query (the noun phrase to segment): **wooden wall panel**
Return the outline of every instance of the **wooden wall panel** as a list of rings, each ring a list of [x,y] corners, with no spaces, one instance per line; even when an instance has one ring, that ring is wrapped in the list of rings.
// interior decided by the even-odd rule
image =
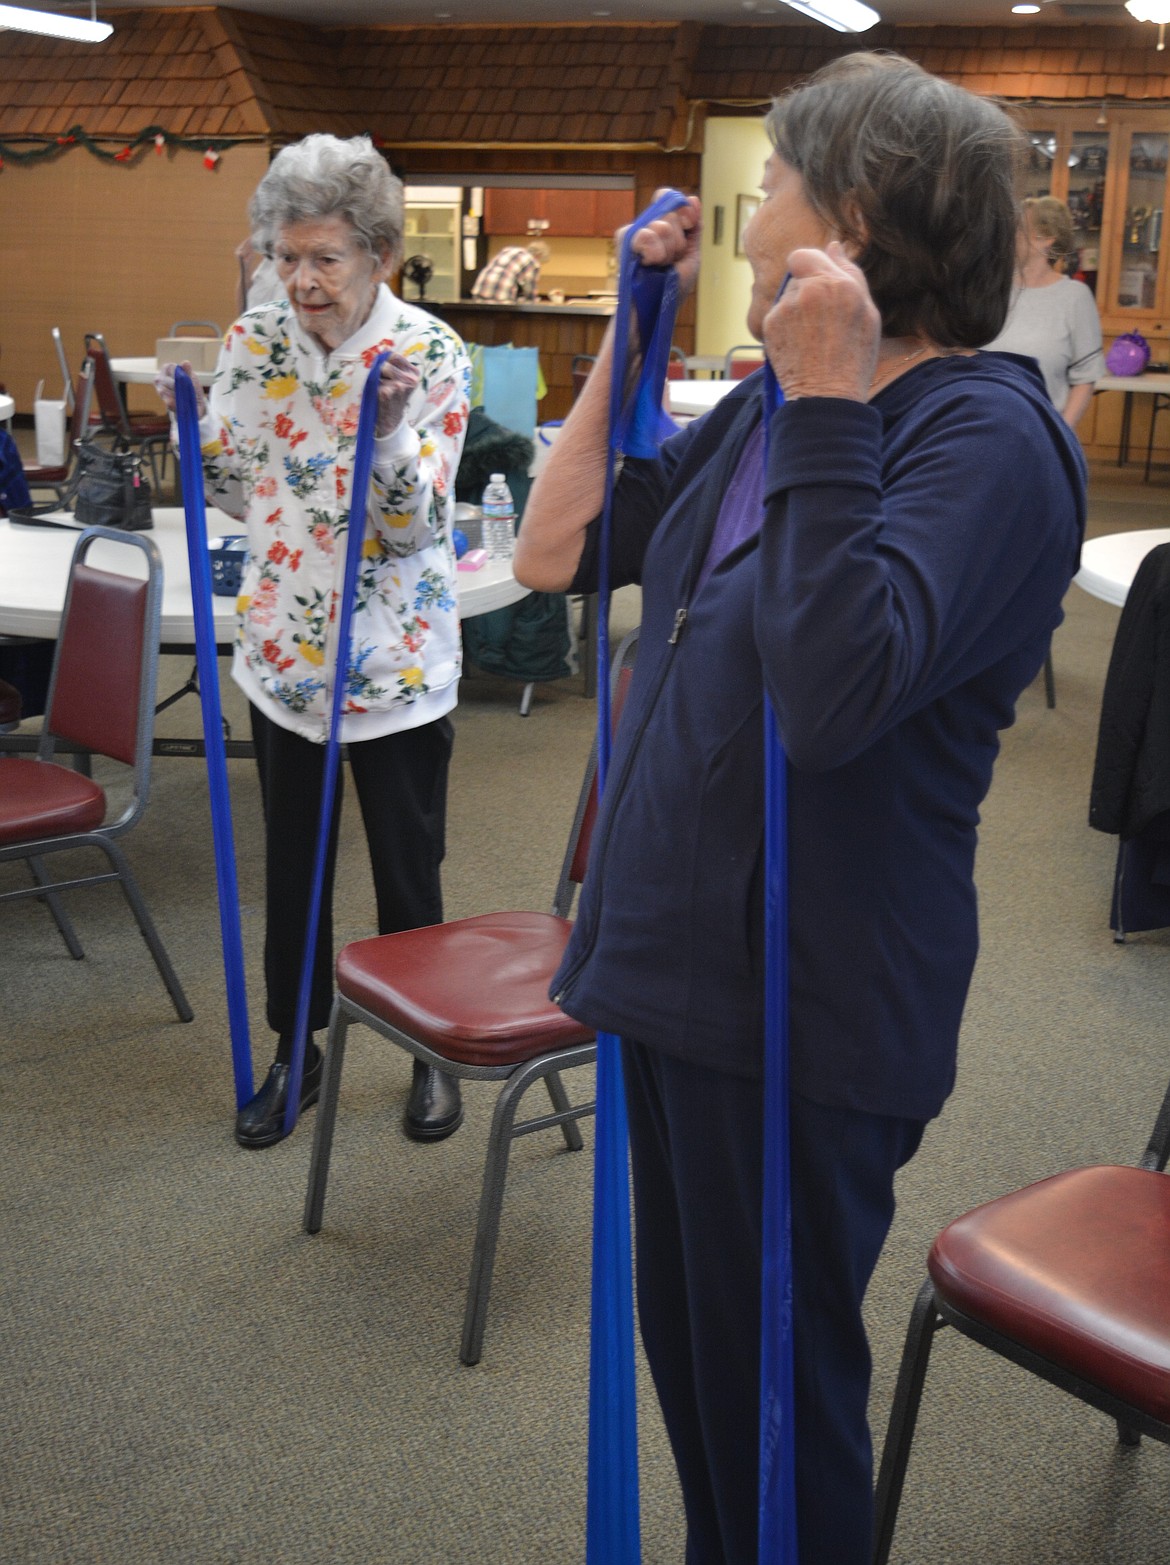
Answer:
[[[232,251],[247,231],[246,205],[269,160],[263,145],[227,148],[214,172],[205,169],[198,150],[176,150],[158,158],[152,151],[130,167],[103,163],[79,148],[31,166],[9,163],[1,174],[4,220],[0,227],[0,274],[5,282],[0,310],[0,377],[16,400],[18,413],[31,413],[38,378],[55,388],[59,379],[49,333],[53,324],[61,327],[72,372],[79,366],[85,330],[103,331],[113,355],[148,355],[177,318],[211,318],[226,327],[234,317],[237,265]],[[131,406],[159,407],[148,387],[132,396]]]

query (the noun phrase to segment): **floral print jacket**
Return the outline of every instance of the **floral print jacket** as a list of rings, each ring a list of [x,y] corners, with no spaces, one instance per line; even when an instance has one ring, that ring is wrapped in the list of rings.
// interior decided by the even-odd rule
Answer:
[[[421,379],[399,431],[376,441],[373,478],[353,617],[342,738],[349,743],[429,722],[454,706],[461,661],[453,543],[454,485],[469,407],[470,366],[460,338],[431,314],[399,300],[383,284],[365,326],[328,355],[301,328],[287,302],[269,303],[246,313],[227,333],[200,433],[207,501],[246,524],[250,552],[238,600],[239,626],[232,677],[270,719],[317,743],[326,740],[336,659],[336,633],[359,405],[368,369],[383,348],[392,348],[417,364]]]

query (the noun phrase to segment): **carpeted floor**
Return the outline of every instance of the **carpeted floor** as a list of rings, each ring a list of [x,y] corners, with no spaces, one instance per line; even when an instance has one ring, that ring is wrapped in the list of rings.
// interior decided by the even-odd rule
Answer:
[[[197,762],[159,761],[152,806],[127,848],[197,1014],[180,1026],[116,891],[92,890],[71,899],[87,961],[70,960],[42,907],[25,903],[0,909],[4,993],[0,1117],[5,1151],[0,1560],[32,1565],[219,1565],[260,1559],[302,1565],[535,1565],[583,1559],[591,1148],[572,1156],[553,1134],[524,1138],[514,1153],[482,1363],[466,1370],[456,1356],[491,1087],[469,1090],[467,1124],[447,1143],[418,1147],[400,1132],[410,1061],[361,1030],[352,1034],[323,1231],[310,1239],[300,1229],[312,1120],[271,1151],[244,1153],[230,1138],[232,1096],[205,780]],[[1097,712],[1117,611],[1072,589],[1054,648],[1058,707],[1046,711],[1039,682],[1023,696],[986,808],[979,872],[984,943],[964,1030],[958,1091],[901,1182],[899,1216],[871,1292],[875,1432],[880,1440],[909,1311],[932,1235],[951,1215],[1013,1186],[1083,1161],[1134,1161],[1144,1144],[1167,1077],[1170,933],[1113,945],[1106,923],[1114,844],[1084,824]],[[1152,1443],[1122,1451],[1107,1421],[945,1333],[938,1341],[894,1555],[900,1565],[1163,1565],[1170,1552],[1170,1454]],[[576,681],[539,688],[531,718],[517,717],[518,687],[480,675],[466,681],[458,712],[446,879],[447,915],[548,904],[595,715]],[[257,1069],[266,1064],[259,968],[262,875],[257,794],[249,762],[231,767]],[[644,1557],[648,1565],[681,1565],[681,1522],[675,1480],[644,1372],[641,1402]],[[1165,523],[1167,484],[1105,469],[1094,477],[1094,531]],[[338,941],[371,932],[372,895],[355,811],[346,814],[336,915]],[[164,714],[164,732],[191,732],[199,718],[190,700]],[[167,659],[164,689],[182,682],[187,666]],[[617,626],[637,617],[636,595],[624,596]]]

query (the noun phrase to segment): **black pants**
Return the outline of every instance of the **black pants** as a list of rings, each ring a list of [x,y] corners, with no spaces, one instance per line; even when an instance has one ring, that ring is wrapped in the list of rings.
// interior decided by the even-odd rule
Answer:
[[[630,1125],[637,1239],[637,1295],[641,1332],[680,1476],[687,1519],[687,1565],[755,1565],[757,1558],[762,1180],[762,1097],[759,1083],[680,1061],[627,1041],[623,1061]],[[871,1361],[861,1313],[862,1299],[894,1214],[893,1175],[915,1153],[922,1136],[922,1122],[827,1108],[792,1094],[791,1133],[797,1519],[800,1565],[869,1565],[872,1546],[872,1456],[867,1416]]]
[[[440,867],[444,855],[447,778],[453,742],[453,725],[444,717],[422,726],[348,746],[349,763],[361,808],[373,874],[379,934],[442,922]],[[251,718],[266,826],[266,916],[265,966],[268,1024],[278,1034],[293,1033],[318,827],[325,749],[275,724],[252,705]],[[316,947],[309,1017],[310,1030],[326,1028],[332,1003],[333,971],[332,891],[344,772],[339,773]]]

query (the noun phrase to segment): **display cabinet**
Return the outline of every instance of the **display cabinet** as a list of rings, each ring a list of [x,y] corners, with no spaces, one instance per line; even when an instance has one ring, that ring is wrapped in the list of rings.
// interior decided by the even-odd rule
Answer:
[[[1029,108],[1023,115],[1031,147],[1017,187],[1022,196],[1051,194],[1067,202],[1075,224],[1080,274],[1095,292],[1106,336],[1133,329],[1170,343],[1170,278],[1160,250],[1170,157],[1170,137],[1165,109],[1116,108],[1094,105],[1065,108]]]
[[[1170,173],[1170,125],[1165,107],[1116,107],[1110,104],[1026,108],[1020,115],[1029,139],[1029,152],[1017,182],[1020,196],[1053,195],[1067,202],[1073,219],[1079,256],[1077,273],[1096,294],[1106,348],[1118,334],[1138,330],[1150,344],[1152,363],[1164,366],[1170,357],[1170,273],[1161,242]],[[1116,455],[1120,438],[1122,394],[1099,395],[1078,431],[1091,456]],[[1139,450],[1144,446],[1145,428],[1134,428],[1131,439]],[[1134,409],[1135,425],[1147,417],[1145,410]],[[1170,451],[1158,451],[1154,460],[1170,459]]]

